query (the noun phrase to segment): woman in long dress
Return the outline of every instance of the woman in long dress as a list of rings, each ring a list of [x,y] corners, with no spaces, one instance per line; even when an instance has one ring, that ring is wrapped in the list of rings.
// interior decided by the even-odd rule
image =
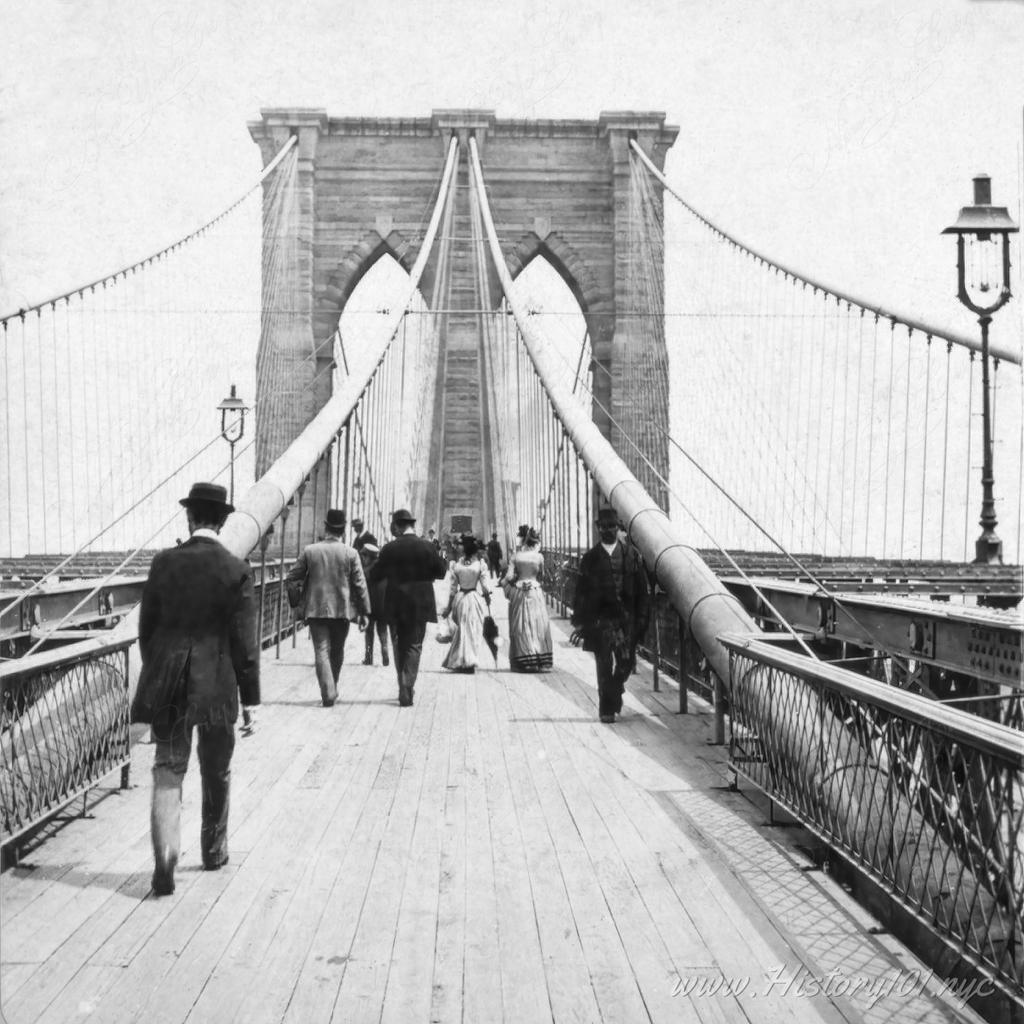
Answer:
[[[451,644],[442,666],[453,671],[472,673],[476,670],[484,644],[483,624],[490,595],[486,582],[487,564],[479,557],[476,538],[465,534],[460,541],[461,556],[452,565],[452,581],[449,600],[444,614],[450,616],[454,628]]]
[[[552,643],[549,619],[541,583],[544,561],[539,549],[540,543],[536,530],[528,527],[521,545],[514,555],[501,584],[509,602],[509,657],[512,670],[519,672],[540,672],[550,670],[553,664]]]

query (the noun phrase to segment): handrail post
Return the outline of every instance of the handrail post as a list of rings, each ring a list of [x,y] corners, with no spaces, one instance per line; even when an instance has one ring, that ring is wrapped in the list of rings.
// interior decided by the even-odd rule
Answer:
[[[653,691],[660,692],[660,667],[661,653],[660,630],[660,617],[658,597],[660,590],[655,580],[653,585],[652,602],[654,626]]]
[[[262,652],[264,639],[264,631],[265,609],[267,594],[267,551],[273,529],[272,523],[260,538],[260,599],[258,613],[258,641]]]
[[[690,649],[688,631],[681,614],[678,618],[678,638],[679,696],[679,714],[688,714],[688,687],[690,668]]]
[[[282,508],[280,515],[281,525],[280,550],[278,573],[278,591],[275,646],[275,657],[280,660],[281,635],[283,616],[284,581],[285,573],[285,546],[286,524],[289,512],[289,503]]]

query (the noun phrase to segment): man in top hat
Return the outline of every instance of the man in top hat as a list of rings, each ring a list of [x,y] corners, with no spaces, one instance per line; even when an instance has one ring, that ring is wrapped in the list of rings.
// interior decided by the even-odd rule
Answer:
[[[437,622],[437,616],[433,581],[444,577],[448,567],[429,541],[415,535],[415,518],[406,508],[392,512],[390,529],[394,539],[383,547],[370,575],[371,584],[384,583],[383,612],[391,631],[393,656],[398,680],[400,706],[411,706],[427,622]]]
[[[337,698],[337,685],[344,659],[344,649],[351,621],[358,619],[360,628],[364,627],[370,611],[370,600],[359,554],[342,540],[346,529],[346,516],[343,510],[332,509],[327,511],[324,540],[306,546],[286,576],[286,589],[297,618],[305,619],[309,626],[314,651],[316,674],[324,708],[333,706]]]
[[[618,538],[618,516],[613,508],[601,508],[596,521],[600,541],[581,558],[573,605],[571,642],[595,654],[599,702],[600,722],[610,724],[621,711],[625,682],[635,668],[637,644],[646,631],[648,616],[648,586],[642,560],[632,547],[625,544]]]
[[[243,707],[243,735],[250,735],[255,727],[255,708],[260,702],[260,654],[252,573],[249,564],[228,551],[218,540],[218,531],[233,508],[226,500],[226,488],[212,483],[196,483],[180,503],[186,510],[190,538],[176,547],[163,550],[154,557],[142,594],[138,634],[143,667],[132,706],[132,721],[149,723],[155,745],[151,815],[151,831],[155,864],[152,887],[158,897],[174,892],[174,873],[179,854],[181,793],[195,732],[202,783],[201,855],[205,870],[216,870],[228,861],[227,834],[231,764],[240,696]]]

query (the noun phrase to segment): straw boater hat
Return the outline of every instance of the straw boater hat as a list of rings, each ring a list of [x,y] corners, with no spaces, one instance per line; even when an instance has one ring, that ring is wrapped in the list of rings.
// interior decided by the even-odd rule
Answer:
[[[180,499],[179,504],[186,508],[198,503],[219,507],[223,511],[230,513],[234,511],[234,507],[227,502],[227,490],[224,486],[207,482],[198,482],[193,484],[187,497]]]

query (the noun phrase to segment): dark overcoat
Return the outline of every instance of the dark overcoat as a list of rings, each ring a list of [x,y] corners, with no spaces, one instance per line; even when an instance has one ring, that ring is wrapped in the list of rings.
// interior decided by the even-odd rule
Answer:
[[[649,601],[647,579],[642,560],[632,548],[617,541],[624,557],[624,571],[621,587],[616,587],[610,555],[600,543],[585,553],[580,562],[574,598],[571,622],[583,634],[584,650],[594,650],[595,633],[606,630],[621,630],[627,643],[634,646],[646,631],[649,614]]]
[[[445,577],[447,565],[429,541],[412,534],[403,534],[386,544],[381,550],[380,555],[370,571],[370,586],[383,582],[383,613],[386,620],[393,623],[411,624],[419,622],[437,622],[437,614],[433,581]]]
[[[214,537],[194,536],[180,546],[156,554],[142,593],[138,635],[143,666],[132,708],[133,721],[160,724],[184,718],[191,725],[234,723],[238,718],[239,694],[244,705],[260,704],[260,652],[257,636],[257,615],[251,567],[231,553]]]

